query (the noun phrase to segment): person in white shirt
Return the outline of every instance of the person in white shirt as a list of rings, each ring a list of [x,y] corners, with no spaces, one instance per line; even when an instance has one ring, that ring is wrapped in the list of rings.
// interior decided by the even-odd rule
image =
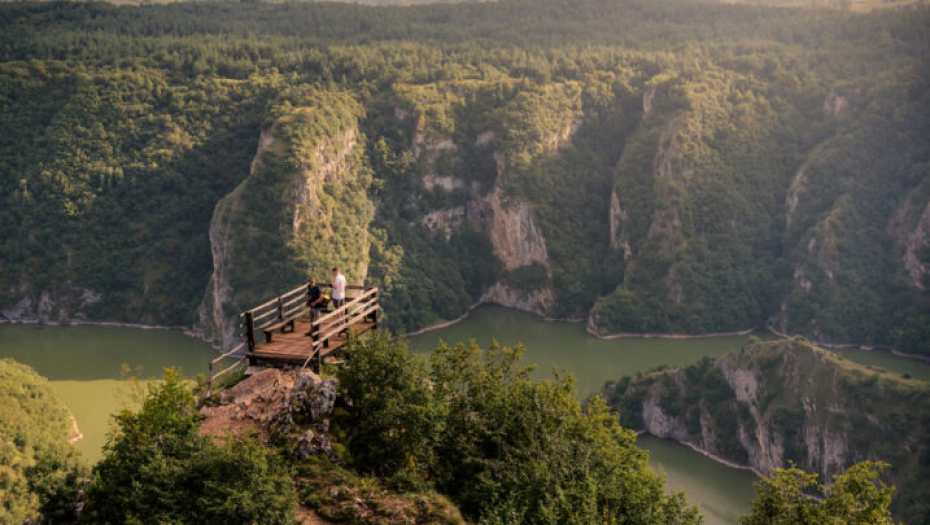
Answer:
[[[333,275],[332,290],[332,295],[333,307],[337,309],[345,305],[345,300],[346,279],[339,271],[338,267],[333,267],[332,270]],[[344,312],[338,317],[343,317],[345,313]]]

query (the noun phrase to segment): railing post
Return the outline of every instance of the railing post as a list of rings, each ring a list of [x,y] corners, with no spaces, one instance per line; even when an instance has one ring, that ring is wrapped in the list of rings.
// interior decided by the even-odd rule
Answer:
[[[283,321],[284,316],[283,299],[280,295],[277,299],[278,305],[278,315],[279,321]]]
[[[253,314],[251,311],[245,313],[246,323],[246,331],[248,347],[250,352],[254,351],[255,346],[254,327]]]

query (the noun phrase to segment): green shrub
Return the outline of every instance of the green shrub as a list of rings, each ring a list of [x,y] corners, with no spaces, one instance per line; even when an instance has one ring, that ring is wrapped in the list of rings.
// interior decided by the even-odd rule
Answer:
[[[667,496],[663,482],[647,466],[645,453],[634,446],[635,434],[620,427],[599,396],[591,399],[584,409],[577,400],[572,378],[558,375],[544,382],[530,379],[532,368],[519,365],[524,349],[491,347],[485,350],[474,345],[440,346],[430,356],[428,364],[406,352],[405,344],[375,337],[348,350],[349,363],[340,373],[340,389],[346,401],[347,422],[361,427],[350,432],[349,441],[355,467],[364,472],[419,474],[421,486],[431,486],[452,499],[466,516],[483,523],[561,523],[598,524],[613,520],[647,524],[697,523],[697,512],[679,496]]]
[[[169,369],[161,382],[150,382],[142,396],[139,411],[124,410],[115,416],[115,426],[104,449],[104,458],[93,468],[93,482],[87,487],[85,517],[93,523],[219,523],[241,524],[264,523],[294,523],[295,496],[290,470],[275,453],[253,438],[228,438],[221,443],[199,433],[200,417],[191,385],[183,380],[176,371]]]

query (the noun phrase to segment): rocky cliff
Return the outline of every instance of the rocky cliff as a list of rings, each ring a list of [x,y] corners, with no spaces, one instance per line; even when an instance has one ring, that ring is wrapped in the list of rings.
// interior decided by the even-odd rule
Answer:
[[[480,303],[489,302],[546,315],[558,301],[551,285],[552,269],[545,237],[530,199],[513,190],[513,179],[520,170],[558,154],[569,147],[583,120],[569,103],[563,108],[556,106],[552,121],[544,126],[531,125],[523,127],[514,122],[527,119],[529,100],[554,95],[528,91],[506,106],[503,115],[493,115],[494,129],[484,129],[466,137],[451,137],[426,114],[438,112],[433,108],[405,110],[395,107],[394,116],[401,121],[416,121],[411,148],[421,167],[423,188],[427,195],[457,196],[455,206],[425,210],[417,223],[423,226],[435,237],[448,243],[455,232],[467,228],[488,240],[494,257],[500,263],[501,275],[496,282],[488,283],[472,301]],[[463,172],[460,166],[474,163],[474,157],[484,157],[489,165],[486,173]],[[511,278],[513,274],[535,272],[536,267],[544,269],[544,277],[530,280]],[[447,95],[461,102],[464,87],[448,87]]]
[[[576,53],[522,49],[511,58],[496,56],[501,49],[445,56],[426,44],[410,42],[413,61],[399,61],[388,44],[359,46],[359,53],[327,48],[291,78],[283,73],[284,57],[264,58],[264,52],[237,53],[244,65],[205,66],[204,82],[160,61],[130,77],[102,62],[88,66],[88,79],[38,55],[36,68],[9,63],[3,73],[13,104],[0,105],[0,110],[14,126],[0,145],[0,157],[7,169],[0,213],[0,320],[86,320],[185,326],[199,323],[208,336],[228,346],[232,313],[337,264],[347,268],[351,281],[367,280],[384,291],[388,327],[410,331],[460,316],[477,302],[492,301],[558,318],[585,319],[596,334],[639,333],[700,334],[741,331],[763,325],[825,342],[891,345],[902,352],[930,354],[930,299],[926,282],[930,261],[926,119],[930,96],[918,62],[925,43],[897,15],[886,20],[904,52],[876,58],[834,33],[823,50],[837,68],[824,71],[812,54],[759,56],[752,45],[731,56],[711,46],[696,54],[661,54],[609,46]],[[44,33],[28,30],[31,39],[45,40]]]
[[[326,280],[331,266],[338,265],[352,283],[364,282],[367,272],[370,241],[367,227],[373,215],[373,207],[366,194],[371,177],[363,162],[358,140],[357,105],[344,95],[315,94],[298,107],[288,106],[267,130],[263,131],[249,175],[236,189],[217,204],[210,228],[213,270],[200,311],[202,333],[226,349],[236,342],[237,312],[291,288],[311,274]]]
[[[900,487],[897,508],[900,516],[914,517],[901,500],[927,489],[918,483],[928,475],[925,459],[930,453],[928,384],[858,365],[801,340],[749,344],[738,352],[713,360],[707,359],[686,368],[656,372],[608,385],[604,393],[619,413],[625,425],[690,445],[720,459],[749,467],[762,474],[792,462],[827,479],[861,460],[882,460],[892,463],[890,476]]]

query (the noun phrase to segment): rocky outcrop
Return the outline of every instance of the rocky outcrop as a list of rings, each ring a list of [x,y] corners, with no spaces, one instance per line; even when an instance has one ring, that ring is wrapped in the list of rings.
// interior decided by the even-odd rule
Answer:
[[[65,282],[55,287],[36,292],[30,284],[24,282],[10,291],[10,295],[19,298],[14,304],[0,311],[0,321],[18,322],[63,323],[88,321],[85,312],[88,307],[101,301],[102,295],[90,289],[74,285],[69,282]]]
[[[435,140],[429,140],[424,132],[417,132],[414,136],[412,147],[415,156],[420,157],[425,151],[428,160],[433,161],[444,151],[456,151],[458,147],[451,138],[442,138]]]
[[[838,95],[834,93],[830,93],[825,99],[823,105],[823,111],[827,116],[836,117],[843,111],[849,107],[849,100],[845,97]]]
[[[898,452],[903,447],[915,454],[930,447],[923,437],[926,430],[917,415],[930,413],[925,384],[844,361],[833,353],[798,340],[753,344],[714,361],[706,360],[686,368],[651,374],[636,380],[608,386],[604,393],[621,411],[622,423],[655,435],[685,443],[709,455],[764,473],[792,462],[827,479],[861,460],[895,460],[899,480],[915,474],[920,467],[917,462],[901,458]]]
[[[216,206],[210,228],[213,270],[200,310],[200,330],[204,336],[227,350],[237,344],[237,312],[291,288],[309,274],[326,275],[331,266],[338,264],[351,282],[363,282],[367,273],[370,242],[368,227],[375,210],[366,193],[372,176],[362,165],[354,103],[344,95],[326,94],[318,103],[293,109],[279,117],[271,127],[262,133],[249,176]]]
[[[329,433],[329,418],[334,410],[337,394],[337,387],[334,379],[323,379],[311,372],[284,371],[274,368],[266,368],[248,377],[220,394],[216,400],[210,400],[199,410],[205,418],[200,428],[201,434],[211,436],[217,439],[226,439],[227,435],[242,436],[253,433],[266,442],[283,442],[289,440],[293,442],[295,454],[300,457],[324,455],[333,460],[332,442]]]
[[[470,193],[477,193],[479,186],[478,182],[472,181],[470,182],[460,178],[452,176],[445,176],[433,174],[428,174],[423,179],[424,186],[428,190],[440,188],[448,192],[459,190],[466,191]]]
[[[625,224],[629,217],[628,213],[622,206],[619,199],[616,187],[611,194],[609,214],[610,238],[610,245],[612,250],[621,250],[625,261],[632,257],[632,251],[628,235],[625,230]]]
[[[658,88],[658,84],[653,84],[644,92],[642,100],[642,108],[643,114],[642,118],[644,119],[650,115],[652,111],[653,106],[653,102]]]
[[[480,133],[476,136],[475,145],[480,146],[486,145],[490,143],[494,139],[496,135],[494,131],[490,130],[487,130]]]
[[[490,194],[469,204],[466,214],[469,221],[478,229],[486,232],[495,252],[507,271],[534,264],[540,264],[549,269],[548,256],[545,241],[536,224],[530,207],[527,203],[516,198],[502,198],[500,189],[495,189]]]
[[[485,291],[478,303],[491,303],[544,315],[555,303],[555,295],[549,286],[536,289],[526,290],[511,287],[504,283],[498,282]]]
[[[489,195],[470,201],[467,205],[449,209],[432,211],[419,221],[435,234],[448,241],[454,231],[465,224],[487,235],[495,254],[503,264],[504,270],[511,271],[537,264],[543,266],[549,276],[551,272],[545,241],[534,219],[531,209],[528,204],[517,199],[502,198],[500,190],[495,188]],[[521,289],[499,282],[487,289],[478,301],[482,303],[493,303],[541,314],[545,314],[555,303],[555,295],[549,286],[529,290]]]
[[[643,427],[644,431],[655,436],[668,439],[673,439],[682,442],[689,442],[689,437],[687,429],[682,421],[678,418],[666,414],[658,403],[656,398],[650,396],[644,401],[642,409]]]
[[[583,123],[583,119],[577,116],[568,124],[547,138],[544,142],[545,149],[551,153],[556,152],[565,148],[570,145],[572,136],[576,133]]]
[[[689,114],[681,114],[670,122],[666,129],[660,135],[655,156],[653,160],[654,192],[658,200],[669,205],[658,207],[655,211],[647,236],[658,239],[664,253],[670,254],[674,252],[678,244],[677,236],[682,224],[677,207],[672,204],[679,185],[693,176],[694,171],[683,167],[679,165],[679,134],[688,124]]]
[[[926,277],[930,272],[930,260],[927,260],[926,252],[930,246],[930,199],[921,196],[921,192],[915,191],[894,214],[889,222],[888,231],[897,245],[899,256],[904,268],[906,282],[912,287],[919,290],[926,290]]]
[[[234,216],[241,208],[240,197],[247,183],[243,182],[216,205],[210,224],[209,233],[213,270],[207,285],[206,295],[199,311],[197,331],[208,340],[224,349],[228,349],[238,343],[237,325],[238,319],[225,310],[233,302],[234,292],[230,279],[231,240]],[[272,130],[266,130],[261,132],[256,153],[250,165],[250,175],[254,174],[262,165],[262,153],[275,142]]]
[[[200,430],[201,434],[224,440],[227,433],[233,436],[243,436],[253,432],[266,441],[270,438],[269,426],[285,408],[288,394],[293,388],[298,379],[297,374],[274,368],[269,368],[260,371],[222,392],[216,400],[207,403],[199,410],[204,417]]]
[[[466,209],[464,205],[449,209],[436,210],[427,214],[421,218],[420,223],[427,227],[432,233],[440,235],[445,241],[449,241],[454,231],[460,227],[464,222],[466,217]]]

